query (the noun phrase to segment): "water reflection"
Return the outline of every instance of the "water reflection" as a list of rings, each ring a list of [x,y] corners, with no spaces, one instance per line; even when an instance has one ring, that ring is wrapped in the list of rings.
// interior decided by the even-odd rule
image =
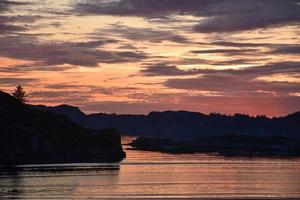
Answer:
[[[23,192],[22,187],[22,180],[20,177],[19,171],[17,168],[13,167],[7,167],[0,169],[0,175],[1,179],[6,177],[7,180],[5,185],[2,185],[1,183],[0,197],[2,196],[3,198],[6,197],[6,198],[11,197],[19,198],[22,197]]]
[[[172,199],[181,198],[210,199],[215,198],[226,199],[300,199],[300,159],[289,160],[287,159],[269,159],[263,158],[251,159],[227,158],[210,154],[201,154],[177,155],[165,154],[157,152],[148,152],[133,150],[127,150],[127,158],[119,164],[90,164],[56,165],[29,165],[6,169],[2,168],[0,174],[0,199],[16,198],[29,199],[130,199],[137,199],[148,198],[152,199],[167,198]]]
[[[104,182],[111,182],[111,184],[116,184],[118,180],[120,165],[118,164],[105,163],[107,164],[71,164],[63,165],[65,164],[57,165],[30,165],[18,166],[0,167],[0,199],[25,199],[23,198],[34,199],[49,198],[60,199],[70,197],[76,194],[80,187],[82,188],[83,181],[91,180],[93,177],[102,178]]]

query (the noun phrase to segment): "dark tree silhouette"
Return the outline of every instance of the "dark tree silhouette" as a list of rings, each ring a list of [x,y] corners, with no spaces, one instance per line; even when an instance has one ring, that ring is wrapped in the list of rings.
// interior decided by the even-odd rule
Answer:
[[[28,102],[27,96],[26,93],[21,85],[18,85],[15,90],[12,94],[14,98],[15,98],[20,102],[24,104]]]

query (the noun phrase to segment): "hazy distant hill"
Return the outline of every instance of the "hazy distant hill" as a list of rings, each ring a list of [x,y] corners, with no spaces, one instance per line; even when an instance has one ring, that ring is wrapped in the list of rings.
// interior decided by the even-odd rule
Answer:
[[[8,94],[0,91],[0,124],[1,128],[0,135],[0,164],[39,163],[55,163],[78,162],[104,162],[120,161],[125,156],[120,141],[120,135],[114,130],[92,130],[84,128],[61,115],[57,115],[50,112],[33,109],[19,102],[14,98]]]
[[[76,107],[65,105],[55,107],[37,106],[32,106],[38,109],[45,110],[58,114],[62,114],[71,120],[87,128],[96,129],[115,128],[121,131],[123,134],[141,136],[150,136],[176,138],[197,138],[229,134],[239,134],[261,136],[269,136],[300,137],[300,112],[295,113],[284,117],[274,118],[271,119],[263,116],[252,117],[247,115],[240,114],[236,114],[232,116],[227,115],[215,114],[206,115],[204,114],[195,112],[179,111],[152,112],[147,115],[125,115],[107,114],[103,113],[87,115],[82,112]]]

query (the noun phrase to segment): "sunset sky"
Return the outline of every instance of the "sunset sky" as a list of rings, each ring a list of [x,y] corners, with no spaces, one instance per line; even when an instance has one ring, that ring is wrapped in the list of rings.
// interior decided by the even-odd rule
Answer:
[[[51,105],[68,104],[77,106],[86,113],[100,112],[133,113],[146,113],[150,111],[173,110],[186,110],[206,113],[210,112],[260,114],[271,116],[285,115],[300,110],[300,0],[119,0],[0,0],[0,89],[11,93],[17,84],[22,84],[28,94],[31,104],[42,104]]]

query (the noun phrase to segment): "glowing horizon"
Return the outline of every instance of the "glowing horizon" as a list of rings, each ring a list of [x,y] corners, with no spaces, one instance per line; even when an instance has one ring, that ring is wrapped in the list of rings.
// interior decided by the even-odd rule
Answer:
[[[65,0],[59,1],[17,0],[13,1],[3,0],[0,4],[0,90],[11,93],[17,84],[22,84],[29,96],[30,103],[35,104],[55,105],[66,104],[77,106],[86,113],[104,112],[115,113],[145,114],[151,111],[176,110],[185,110],[206,113],[216,112],[228,114],[239,113],[254,115],[281,116],[300,110],[300,35],[299,23],[300,3],[296,0],[237,1],[171,0],[152,1],[148,0]]]

